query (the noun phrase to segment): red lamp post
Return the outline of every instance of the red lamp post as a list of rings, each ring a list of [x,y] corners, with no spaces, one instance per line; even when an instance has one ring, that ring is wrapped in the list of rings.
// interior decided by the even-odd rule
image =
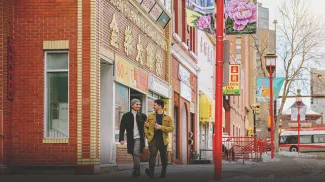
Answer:
[[[300,92],[302,91],[299,89],[297,89],[296,103],[297,103],[298,114],[297,118],[298,122],[298,155],[300,152],[300,132],[301,128],[300,121],[300,107],[302,102],[302,98]]]
[[[222,172],[222,113],[223,95],[222,91],[223,83],[223,53],[224,31],[224,0],[216,0],[216,77],[215,82],[216,80],[215,97],[215,130],[213,150],[214,160],[214,179],[221,182]]]
[[[266,54],[265,57],[265,61],[266,67],[269,73],[270,87],[270,111],[269,111],[271,123],[271,158],[274,159],[274,120],[273,113],[274,115],[273,108],[273,73],[276,68],[276,60],[277,56],[274,54]]]

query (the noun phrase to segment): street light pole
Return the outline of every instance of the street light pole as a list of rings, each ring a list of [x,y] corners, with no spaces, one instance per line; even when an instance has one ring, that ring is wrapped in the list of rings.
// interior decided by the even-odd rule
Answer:
[[[270,72],[269,76],[270,82],[270,109],[269,113],[270,111],[271,127],[271,158],[274,159],[274,126],[273,109],[273,76],[272,67],[270,67]]]
[[[214,154],[214,179],[221,182],[222,172],[222,113],[223,95],[222,91],[223,83],[223,54],[224,32],[224,0],[216,0],[216,56],[216,74],[215,105],[215,132],[213,152]]]
[[[301,96],[300,92],[302,91],[299,89],[297,89],[297,95],[296,100],[298,112],[297,118],[298,122],[298,155],[300,152],[300,132],[301,128],[300,121],[300,106],[302,102]]]
[[[273,72],[275,71],[276,65],[276,57],[278,57],[274,54],[266,54],[265,57],[266,62],[265,63],[267,69],[269,73],[270,87],[270,97],[269,101],[270,105],[269,116],[270,114],[271,132],[270,130],[271,134],[271,158],[274,159],[274,119],[273,102]]]

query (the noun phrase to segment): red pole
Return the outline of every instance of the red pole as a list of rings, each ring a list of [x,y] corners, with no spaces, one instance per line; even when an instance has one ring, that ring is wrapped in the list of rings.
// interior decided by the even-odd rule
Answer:
[[[272,67],[271,65],[269,74],[270,84],[270,111],[271,127],[271,158],[274,159],[274,124],[273,120],[274,122],[273,113],[273,72]]]
[[[300,152],[300,104],[296,105],[298,106],[298,155]]]
[[[216,74],[215,105],[215,136],[213,152],[214,154],[214,179],[217,181],[221,181],[222,173],[222,118],[223,96],[222,90],[223,84],[223,52],[224,30],[224,0],[216,0],[216,56]]]

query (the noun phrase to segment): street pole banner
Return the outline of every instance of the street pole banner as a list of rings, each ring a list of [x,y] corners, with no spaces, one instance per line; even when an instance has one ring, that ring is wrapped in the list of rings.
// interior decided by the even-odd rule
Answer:
[[[257,87],[256,96],[257,102],[269,102],[270,98],[270,82],[269,78],[257,78],[256,85],[257,83]],[[279,96],[280,91],[285,79],[284,77],[275,77],[277,78],[273,78],[273,100],[276,100]]]
[[[186,0],[186,12],[187,24],[190,26],[202,31],[204,31],[210,34],[215,35],[216,31],[215,20],[215,0]]]
[[[229,85],[223,87],[223,95],[240,95],[240,75],[241,69],[239,64],[231,64],[229,67]]]
[[[225,15],[225,34],[228,35],[252,34],[256,34],[257,25],[257,0],[225,0],[225,9],[224,7]]]

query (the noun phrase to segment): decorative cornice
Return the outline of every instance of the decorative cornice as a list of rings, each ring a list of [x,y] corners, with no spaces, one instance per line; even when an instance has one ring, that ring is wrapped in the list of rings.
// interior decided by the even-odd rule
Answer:
[[[177,42],[180,42],[178,43],[182,42],[182,39],[177,35],[179,34],[173,33],[173,36]]]
[[[196,54],[192,51],[190,51],[190,55],[196,60],[198,60],[198,58]]]
[[[172,47],[172,55],[173,55],[184,65],[193,73],[196,75],[198,75],[198,73],[200,70],[200,69],[197,64],[193,62],[191,57],[186,54],[178,45],[174,44]]]

